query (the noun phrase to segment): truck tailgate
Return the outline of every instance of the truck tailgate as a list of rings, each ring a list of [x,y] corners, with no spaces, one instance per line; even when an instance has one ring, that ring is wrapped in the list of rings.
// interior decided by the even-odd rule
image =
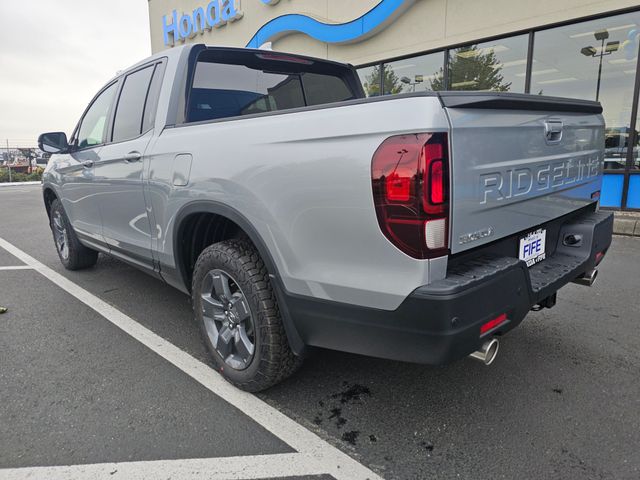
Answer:
[[[439,94],[447,113],[451,129],[450,139],[451,155],[451,251],[455,254],[519,232],[525,232],[595,201],[601,186],[604,151],[604,123],[601,105],[595,102],[526,95],[452,92]]]

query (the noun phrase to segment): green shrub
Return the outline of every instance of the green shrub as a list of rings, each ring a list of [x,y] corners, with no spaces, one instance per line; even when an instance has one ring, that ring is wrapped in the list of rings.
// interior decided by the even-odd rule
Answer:
[[[43,169],[37,168],[33,172],[29,174],[11,171],[11,181],[14,182],[37,181],[41,181]],[[9,173],[7,167],[2,167],[4,168],[0,168],[0,183],[4,183],[9,182]]]

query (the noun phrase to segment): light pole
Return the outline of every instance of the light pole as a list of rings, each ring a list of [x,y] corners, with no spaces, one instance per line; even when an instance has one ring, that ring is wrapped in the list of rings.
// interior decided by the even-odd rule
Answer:
[[[416,91],[416,85],[421,83],[425,80],[424,79],[423,75],[416,75],[415,74],[414,79],[413,83],[412,81],[409,77],[405,76],[400,79],[401,82],[408,85],[413,88],[412,89],[412,93]]]
[[[9,141],[10,140],[6,139],[7,151],[7,165],[9,176],[9,183],[12,183],[11,164],[10,166],[11,159],[9,147]]]
[[[588,57],[599,58],[599,64],[597,80],[596,95],[596,101],[598,101],[599,97],[601,82],[603,59],[604,56],[610,55],[618,50],[620,45],[620,41],[607,42],[605,47],[605,42],[609,37],[609,32],[605,29],[594,32],[594,36],[597,41],[601,41],[601,47],[599,50],[592,46],[588,46],[581,49],[582,54]]]

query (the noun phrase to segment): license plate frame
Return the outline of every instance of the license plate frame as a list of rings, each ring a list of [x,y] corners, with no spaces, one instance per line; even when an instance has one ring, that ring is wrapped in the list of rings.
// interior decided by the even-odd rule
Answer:
[[[547,231],[544,227],[530,232],[520,238],[519,243],[519,249],[518,253],[519,259],[525,261],[525,262],[529,268],[545,260],[546,258],[546,235]]]

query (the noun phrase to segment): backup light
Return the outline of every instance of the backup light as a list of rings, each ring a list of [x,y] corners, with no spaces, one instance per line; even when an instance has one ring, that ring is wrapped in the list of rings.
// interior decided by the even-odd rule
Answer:
[[[434,250],[441,249],[446,247],[446,219],[429,220],[425,224],[425,239],[427,248]]]

